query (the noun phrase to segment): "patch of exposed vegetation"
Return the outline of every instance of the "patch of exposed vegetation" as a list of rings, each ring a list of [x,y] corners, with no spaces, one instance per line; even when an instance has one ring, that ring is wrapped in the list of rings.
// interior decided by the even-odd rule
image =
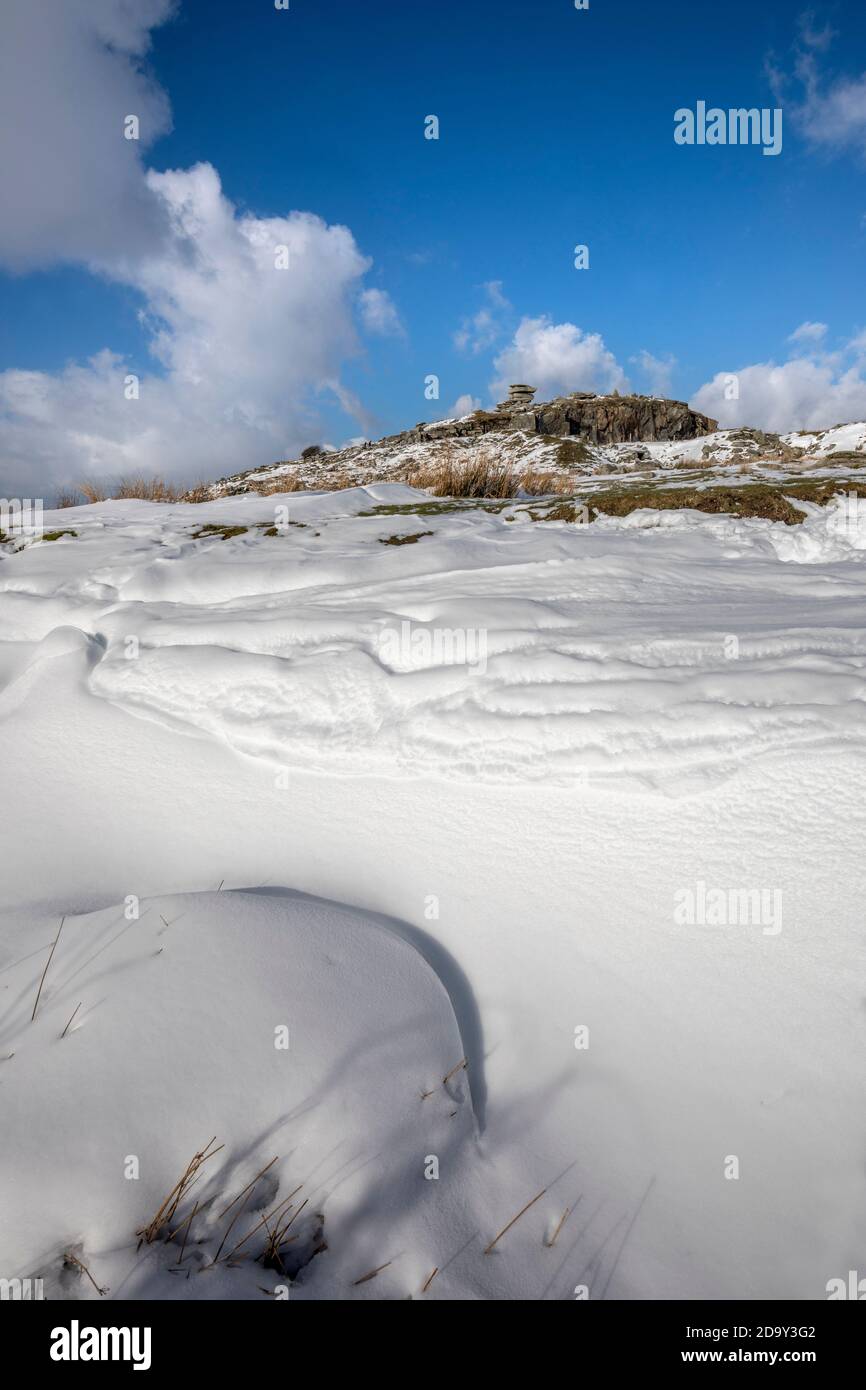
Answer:
[[[256,529],[262,529],[264,536],[276,536],[286,534],[286,527],[291,526],[302,529],[308,529],[308,524],[293,520],[287,520],[286,522],[282,522],[278,525],[263,522],[255,523]]]
[[[833,497],[847,493],[853,493],[859,497],[866,497],[866,483],[858,480],[820,479],[806,479],[783,485],[783,489],[787,494],[800,500],[811,502],[821,506],[826,505]]]
[[[820,462],[829,465],[840,463],[861,467],[866,465],[866,452],[853,450],[839,450],[820,456]]]
[[[424,531],[401,535],[393,535],[385,539],[380,538],[379,543],[384,545],[395,546],[401,546],[415,543],[423,537],[433,535],[433,531]]]
[[[247,532],[249,528],[245,526],[232,526],[224,524],[209,523],[191,534],[196,539],[201,538],[228,539]]]
[[[44,541],[55,541],[65,536],[77,537],[78,532],[71,529],[59,530],[44,532],[41,538]]]
[[[543,511],[530,508],[526,508],[532,520],[545,522],[556,521],[562,521],[574,524],[587,524],[591,518],[588,507],[584,504],[572,501],[561,501]]]
[[[638,509],[674,510],[691,509],[712,514],[729,514],[738,518],[757,517],[790,525],[802,524],[804,513],[793,506],[781,487],[760,483],[751,483],[738,486],[683,489],[637,489],[593,493],[587,500],[592,508],[606,515],[625,516]]]
[[[556,463],[563,468],[574,467],[585,464],[591,460],[591,454],[584,441],[580,440],[565,439],[559,443],[556,454]]]

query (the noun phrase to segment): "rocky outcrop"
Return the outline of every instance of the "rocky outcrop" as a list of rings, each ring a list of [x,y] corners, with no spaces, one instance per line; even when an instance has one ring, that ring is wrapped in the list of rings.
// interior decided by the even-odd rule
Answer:
[[[610,444],[643,441],[674,441],[694,438],[714,432],[718,427],[718,422],[689,408],[685,403],[663,398],[640,396],[589,396],[577,394],[556,399],[535,409],[538,433],[555,435],[574,435],[594,444]]]
[[[444,438],[460,438],[508,429],[561,438],[571,436],[599,445],[647,441],[673,441],[691,439],[714,432],[719,427],[716,421],[691,409],[686,403],[658,397],[613,394],[604,396],[587,393],[574,393],[548,402],[535,404],[513,399],[503,403],[494,411],[478,411],[466,418],[429,424],[422,422],[406,435],[414,442],[426,442]]]

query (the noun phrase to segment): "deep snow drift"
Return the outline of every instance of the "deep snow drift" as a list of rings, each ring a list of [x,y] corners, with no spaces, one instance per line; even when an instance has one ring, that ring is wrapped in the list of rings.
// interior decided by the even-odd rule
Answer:
[[[397,484],[328,495],[225,499],[199,507],[114,502],[51,514],[45,525],[77,534],[0,552],[0,742],[5,778],[0,972],[1,1276],[43,1276],[48,1297],[99,1297],[65,1252],[76,1253],[111,1297],[261,1297],[289,1281],[293,1298],[574,1298],[825,1297],[826,1282],[855,1267],[864,1237],[863,867],[866,520],[841,503],[808,512],[802,527],[684,512],[642,512],[585,526],[534,520],[522,503],[449,508]],[[137,1234],[211,1135],[225,1146],[206,1166],[176,1225],[200,1203],[186,1236],[137,1248]],[[298,1187],[283,1272],[261,1265],[262,1230],[228,1262],[223,1256]],[[38,982],[63,914],[65,919],[32,1022]],[[228,1205],[275,1155],[277,1159],[243,1203]],[[495,1235],[539,1196],[487,1255]]]

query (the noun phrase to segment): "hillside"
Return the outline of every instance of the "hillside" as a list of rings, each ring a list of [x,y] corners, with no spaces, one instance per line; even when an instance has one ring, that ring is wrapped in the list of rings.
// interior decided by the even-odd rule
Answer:
[[[336,449],[304,450],[304,456],[244,470],[216,480],[203,495],[214,498],[252,491],[269,493],[301,487],[315,490],[391,481],[417,483],[441,465],[473,461],[481,455],[539,483],[549,478],[557,491],[570,481],[617,473],[644,480],[674,469],[711,477],[717,472],[774,477],[848,470],[866,464],[866,422],[841,425],[821,431],[774,434],[751,428],[719,429],[716,421],[693,411],[684,403],[657,397],[577,394],[531,405],[518,395],[491,411],[476,411],[463,417],[419,424],[405,432]]]

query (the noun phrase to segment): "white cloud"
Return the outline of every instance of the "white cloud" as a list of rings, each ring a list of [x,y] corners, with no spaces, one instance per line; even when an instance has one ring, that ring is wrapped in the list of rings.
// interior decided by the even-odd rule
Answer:
[[[670,355],[663,359],[656,357],[644,348],[637,355],[628,359],[632,364],[636,365],[647,380],[651,394],[666,397],[670,395],[672,374],[677,364],[676,358]]]
[[[821,341],[826,335],[828,327],[826,323],[809,321],[807,320],[800,324],[789,336],[789,341],[806,343]]]
[[[816,16],[812,10],[801,15],[798,22],[798,27],[801,40],[807,47],[821,51],[826,50],[836,36],[836,31],[828,24],[821,28],[816,27]]]
[[[359,299],[362,322],[367,331],[380,336],[403,336],[404,330],[396,308],[387,292],[377,288],[370,288],[362,292]]]
[[[361,289],[369,265],[346,226],[329,226],[308,211],[263,218],[239,213],[222,193],[218,172],[208,163],[161,173],[144,169],[140,151],[170,124],[167,98],[142,68],[151,29],[172,15],[174,0],[6,0],[0,8],[0,121],[16,138],[4,140],[0,176],[5,208],[0,230],[0,263],[21,270],[65,260],[77,263],[141,295],[141,318],[158,371],[108,350],[54,373],[10,370],[0,373],[0,492],[49,493],[53,482],[139,471],[178,477],[209,477],[282,456],[320,434],[319,406],[330,397],[370,435],[377,424],[341,380],[342,364],[360,351],[354,312],[373,333],[397,331],[400,322],[385,291]],[[141,119],[141,141],[123,139],[123,120],[132,113]],[[140,376],[138,399],[129,399],[124,380],[133,372]]]
[[[780,364],[772,362],[749,365],[734,373],[719,373],[696,392],[691,401],[693,407],[718,419],[723,427],[746,424],[777,432],[785,432],[794,429],[821,429],[840,423],[866,419],[866,334],[852,338],[840,353],[805,352]],[[736,381],[739,397],[728,401],[732,374]]]
[[[491,347],[505,332],[504,321],[512,306],[503,294],[501,281],[488,281],[483,286],[485,302],[475,314],[463,319],[453,338],[455,346],[459,351],[477,355]]]
[[[468,392],[458,397],[453,406],[441,418],[446,419],[459,419],[476,411],[482,406],[479,398],[474,397]]]
[[[818,55],[826,52],[835,35],[829,27],[819,30],[814,27],[813,15],[801,17],[799,32],[802,47],[796,48],[791,74],[770,61],[768,72],[777,101],[784,106],[786,119],[790,117],[812,145],[838,151],[852,147],[866,153],[866,72],[853,77],[832,75],[822,70]],[[789,95],[799,86],[799,94]]]
[[[151,255],[113,267],[112,275],[142,292],[153,351],[165,367],[165,376],[142,371],[138,399],[126,399],[124,377],[140,369],[107,350],[85,365],[72,365],[60,373],[0,372],[0,420],[4,437],[2,475],[43,481],[135,471],[208,476],[279,456],[290,442],[303,445],[316,431],[316,394],[328,390],[365,425],[362,408],[338,380],[343,359],[360,350],[351,315],[358,282],[369,266],[348,230],[303,212],[276,219],[239,216],[221,191],[217,171],[205,163],[190,170],[148,174],[148,186],[160,204],[170,231],[167,240]],[[276,268],[278,247],[288,247],[288,269]]]
[[[141,66],[150,42],[150,31],[171,16],[174,0],[4,0],[0,8],[0,126],[6,135],[0,144],[0,183],[4,213],[0,223],[0,261],[15,269],[75,260],[94,263],[118,253],[134,254],[156,242],[161,234],[159,205],[150,195],[142,175],[141,152],[170,127],[170,107],[165,94]],[[124,119],[135,114],[141,124],[139,141],[124,139]]]
[[[834,147],[854,146],[866,151],[866,73],[855,79],[840,79],[828,85],[822,93],[815,84],[808,92],[806,100],[797,113],[805,133],[812,143]]]
[[[490,388],[495,398],[503,397],[510,382],[520,382],[535,386],[541,399],[578,390],[608,391],[625,387],[627,382],[624,372],[598,334],[587,334],[572,323],[553,324],[548,315],[535,318],[524,317],[517,329],[512,343],[495,358],[494,365],[497,375]]]

